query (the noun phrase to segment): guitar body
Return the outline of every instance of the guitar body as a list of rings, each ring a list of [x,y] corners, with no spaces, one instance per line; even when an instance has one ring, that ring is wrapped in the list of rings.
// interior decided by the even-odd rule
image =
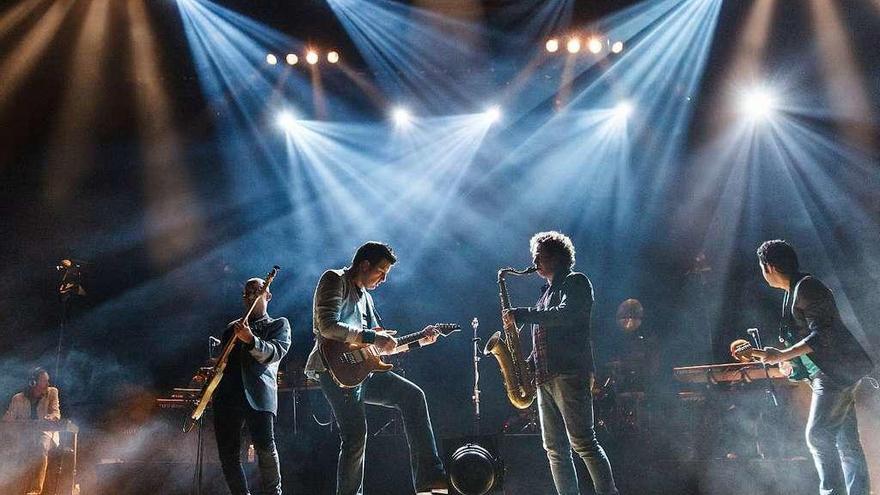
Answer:
[[[319,347],[323,361],[332,378],[340,387],[349,388],[359,386],[372,372],[386,372],[392,370],[394,365],[382,361],[378,348],[371,344],[357,344],[322,338]],[[418,347],[418,341],[427,335],[425,330],[398,338],[397,351],[406,350]],[[460,325],[449,323],[438,323],[432,325],[439,335],[445,337],[461,329]]]
[[[373,372],[386,372],[391,370],[394,366],[383,361],[374,345],[370,344],[354,344],[328,339],[321,339],[320,351],[326,366],[334,380],[339,386],[347,388],[354,387],[360,384]]]

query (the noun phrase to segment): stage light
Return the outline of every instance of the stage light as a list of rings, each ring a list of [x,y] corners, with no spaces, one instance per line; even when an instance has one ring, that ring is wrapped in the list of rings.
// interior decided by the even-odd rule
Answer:
[[[281,111],[278,115],[276,122],[279,127],[286,132],[290,132],[294,131],[297,126],[297,120],[293,113],[289,111]]]
[[[288,53],[286,57],[286,61],[290,66],[295,65],[298,63],[299,59],[297,55],[292,53]]]
[[[571,37],[567,43],[566,48],[568,52],[573,54],[579,52],[581,48],[581,40],[577,37]]]
[[[338,62],[339,60],[339,55],[336,51],[332,51],[327,54],[327,59],[329,63],[334,64]]]
[[[622,53],[624,46],[623,42],[619,41],[613,43],[611,47],[611,51],[616,54]]]
[[[271,53],[266,55],[266,62],[270,65],[276,65],[277,63],[277,58],[273,53],[272,55]]]
[[[740,112],[748,118],[752,120],[765,120],[771,117],[777,109],[778,102],[776,96],[772,90],[763,86],[756,86],[743,92],[740,103]]]
[[[486,118],[490,123],[494,123],[500,120],[502,115],[501,110],[499,106],[491,106],[484,114]]]
[[[596,54],[600,53],[602,51],[603,45],[602,41],[596,37],[591,37],[588,42],[588,48],[591,53]]]
[[[613,110],[615,118],[622,120],[628,119],[634,111],[634,106],[630,101],[622,101],[615,106]]]
[[[554,38],[547,40],[545,47],[547,51],[547,52],[554,53],[558,51],[559,47],[559,40],[555,38]]]
[[[504,464],[498,454],[498,440],[495,436],[487,435],[447,439],[443,440],[444,450],[448,453],[445,464],[447,470],[450,492],[465,495],[486,495],[490,493],[503,493],[504,485]]]
[[[311,65],[315,65],[318,61],[319,57],[317,52],[313,50],[308,51],[308,52],[306,56],[306,61]]]
[[[402,127],[406,126],[410,124],[412,120],[412,115],[406,108],[402,107],[396,107],[392,112],[392,117],[394,122],[397,126]]]

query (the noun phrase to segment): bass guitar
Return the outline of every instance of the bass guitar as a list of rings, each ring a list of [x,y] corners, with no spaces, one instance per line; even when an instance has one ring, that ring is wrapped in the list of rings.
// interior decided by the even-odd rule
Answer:
[[[193,411],[186,420],[183,429],[184,432],[188,432],[199,422],[212,398],[215,391],[223,377],[224,372],[230,355],[234,348],[238,340],[233,332],[226,343],[221,354],[213,368],[209,374],[211,378],[206,383],[201,392],[200,397]],[[254,309],[258,300],[265,295],[278,272],[281,268],[276,265],[267,275],[263,286],[241,321],[247,321]]]
[[[380,352],[374,344],[358,344],[322,338],[319,347],[325,365],[335,382],[341,387],[350,388],[359,385],[373,372],[386,372],[393,369],[393,365],[382,361]],[[419,347],[419,340],[427,336],[427,330],[422,330],[398,338],[395,353],[414,349]],[[460,325],[448,323],[439,323],[432,325],[438,331],[440,336],[446,337],[461,329]]]

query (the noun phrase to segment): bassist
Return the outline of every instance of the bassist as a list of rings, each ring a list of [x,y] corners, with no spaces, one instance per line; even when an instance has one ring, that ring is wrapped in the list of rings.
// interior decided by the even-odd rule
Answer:
[[[254,306],[247,321],[237,320],[229,324],[224,335],[224,342],[233,337],[239,340],[230,354],[223,380],[219,384],[214,399],[214,425],[219,458],[228,487],[233,495],[249,495],[247,480],[241,464],[241,432],[243,424],[247,424],[256,453],[262,486],[262,494],[282,495],[279,460],[274,438],[274,423],[277,412],[277,375],[279,363],[289,349],[291,342],[291,330],[287,318],[271,318],[267,312],[267,306],[273,295],[268,290],[263,294],[264,279],[252,278],[246,282],[242,297],[246,308]]]
[[[785,291],[785,301],[783,305],[783,328],[788,329],[782,337],[788,340],[784,349],[769,347],[751,353],[767,365],[779,364],[785,361],[793,361],[804,379],[809,379],[813,391],[808,422],[806,428],[806,439],[820,479],[820,493],[831,495],[866,495],[870,493],[866,460],[859,437],[855,406],[855,391],[861,379],[872,371],[873,365],[869,356],[842,322],[832,293],[822,282],[810,275],[800,271],[797,255],[790,244],[782,240],[771,240],[764,243],[756,250],[762,275],[769,286]]]
[[[403,417],[406,434],[410,448],[411,467],[417,493],[448,493],[444,469],[438,454],[424,393],[418,386],[393,372],[375,373],[355,387],[341,387],[323,363],[320,349],[321,339],[331,339],[356,344],[373,344],[379,351],[387,354],[394,352],[397,342],[392,332],[383,329],[369,293],[383,283],[397,258],[387,244],[368,241],[357,250],[350,267],[340,270],[328,270],[322,276],[315,291],[313,307],[313,330],[316,336],[316,344],[310,355],[305,368],[306,375],[319,381],[324,394],[332,408],[340,431],[341,442],[337,472],[336,495],[358,495],[363,493],[364,459],[367,435],[364,403],[399,409]],[[419,344],[426,345],[436,341],[439,332],[429,326]]]

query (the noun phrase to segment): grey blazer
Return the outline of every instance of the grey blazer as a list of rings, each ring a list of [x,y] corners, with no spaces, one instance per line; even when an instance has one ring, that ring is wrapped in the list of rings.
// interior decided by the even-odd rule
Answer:
[[[313,302],[313,331],[315,335],[315,344],[308,358],[304,372],[309,378],[316,379],[318,373],[326,369],[321,357],[319,347],[321,338],[325,338],[347,342],[358,342],[363,331],[380,325],[380,319],[375,311],[372,298],[368,291],[359,288],[352,283],[349,268],[341,270],[327,270],[321,277],[315,292]]]

